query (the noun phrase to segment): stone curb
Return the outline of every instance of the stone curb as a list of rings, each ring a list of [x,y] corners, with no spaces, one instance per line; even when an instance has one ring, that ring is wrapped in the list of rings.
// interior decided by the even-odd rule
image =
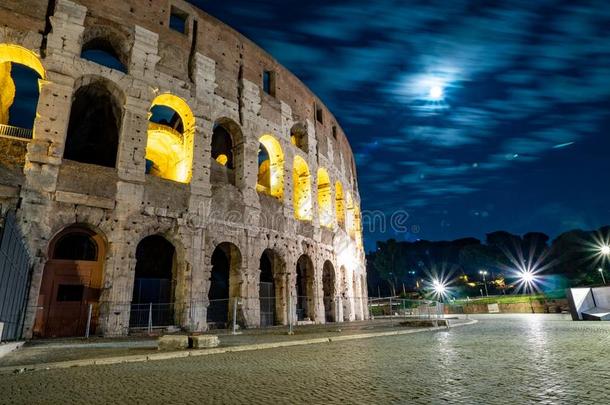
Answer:
[[[305,345],[336,342],[380,337],[404,335],[422,332],[444,330],[462,326],[472,325],[478,322],[477,320],[470,320],[470,321],[446,327],[438,327],[420,328],[412,330],[403,330],[384,332],[377,332],[333,337],[315,338],[291,341],[277,342],[213,348],[209,349],[176,351],[155,353],[146,355],[136,355],[122,356],[66,361],[51,363],[43,363],[34,365],[10,366],[0,368],[0,375],[4,374],[67,368],[100,365],[108,365],[125,363],[144,362],[202,356],[217,354],[267,349]]]

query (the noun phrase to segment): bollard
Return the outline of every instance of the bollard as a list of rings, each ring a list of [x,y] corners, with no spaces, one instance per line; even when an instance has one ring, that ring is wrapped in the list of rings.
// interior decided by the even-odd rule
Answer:
[[[237,334],[237,321],[236,323],[237,317],[237,307],[239,303],[239,299],[237,296],[235,299],[234,297],[233,313],[233,317],[232,324],[233,322],[232,334],[235,335]]]
[[[90,330],[92,313],[92,308],[93,304],[89,304],[88,307],[88,313],[86,327],[85,337],[88,338],[89,338],[90,334]]]
[[[292,307],[292,296],[293,295],[289,294],[288,299],[288,319],[289,329],[288,334],[291,335],[293,334],[292,318],[293,314]]]
[[[393,310],[392,301],[392,297],[390,297],[389,302],[389,311],[391,323],[391,326],[393,326]]]
[[[147,330],[148,328],[148,334],[152,334],[152,306],[153,306],[152,302],[150,303],[149,304],[149,308],[148,321],[148,325]]]

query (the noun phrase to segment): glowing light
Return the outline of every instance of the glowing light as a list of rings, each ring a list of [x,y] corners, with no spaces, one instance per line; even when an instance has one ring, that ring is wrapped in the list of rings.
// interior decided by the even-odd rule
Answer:
[[[444,295],[446,293],[447,289],[446,285],[444,285],[441,281],[437,280],[433,280],[433,288],[436,294],[440,295]]]
[[[305,221],[309,221],[312,220],[312,204],[311,181],[310,172],[306,162],[301,156],[295,156],[293,167],[293,194],[294,214],[297,219]]]
[[[523,282],[527,284],[531,284],[535,279],[534,273],[527,271],[520,273],[520,277]]]
[[[320,226],[331,227],[333,222],[332,209],[332,193],[330,179],[328,172],[323,168],[319,168],[318,171],[318,195],[317,193]]]
[[[153,162],[151,173],[159,177],[187,184],[191,180],[195,126],[195,118],[188,104],[181,98],[169,93],[165,93],[156,97],[152,102],[151,109],[156,106],[163,106],[173,109],[181,118],[184,130],[180,133],[168,126],[151,122],[149,124],[146,152],[146,159]]]
[[[284,187],[284,155],[280,143],[271,135],[266,134],[260,137],[259,141],[269,156],[269,160],[262,163],[259,167],[258,180],[256,188],[258,192],[268,194],[279,199],[283,199]]]
[[[602,245],[600,249],[600,253],[604,255],[610,255],[610,246],[608,245]]]
[[[443,98],[443,89],[441,86],[437,85],[433,85],[430,89],[429,94],[430,99],[435,100],[439,100]]]
[[[216,159],[216,161],[220,164],[224,166],[226,166],[228,159],[227,155],[223,154],[219,154]]]
[[[335,187],[335,199],[336,197],[335,203],[336,213],[338,225],[343,228],[345,227],[345,215],[343,189],[341,182],[336,182]]]

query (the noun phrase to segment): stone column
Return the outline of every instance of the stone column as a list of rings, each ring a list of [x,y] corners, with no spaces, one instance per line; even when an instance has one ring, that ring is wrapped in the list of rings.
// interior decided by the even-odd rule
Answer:
[[[147,140],[148,120],[148,111],[150,107],[151,101],[147,99],[143,99],[127,96],[125,104],[118,149],[116,166],[118,171],[119,178],[126,181],[141,182],[145,182],[145,157]]]

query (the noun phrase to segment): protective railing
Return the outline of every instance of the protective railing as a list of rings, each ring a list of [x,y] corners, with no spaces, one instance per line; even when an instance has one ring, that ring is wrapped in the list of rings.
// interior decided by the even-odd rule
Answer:
[[[155,331],[172,328],[176,330],[193,324],[202,313],[206,314],[206,322],[209,328],[230,330],[235,334],[244,323],[246,318],[258,328],[285,328],[292,334],[293,328],[314,324],[321,324],[322,318],[325,324],[367,320],[388,320],[388,326],[397,326],[395,320],[404,318],[427,319],[442,319],[444,312],[443,303],[431,300],[411,300],[392,297],[382,298],[354,297],[341,295],[337,296],[327,296],[321,299],[310,296],[290,296],[284,297],[235,297],[223,299],[199,300],[169,303],[130,303],[120,304],[76,302],[55,303],[60,310],[45,311],[43,307],[38,308],[38,315],[45,315],[45,330],[40,332],[45,336],[90,336],[99,334],[99,316],[113,312],[117,315],[121,313],[129,314],[129,329],[133,332],[147,333],[151,334]],[[251,317],[259,317],[256,321]],[[257,305],[252,301],[259,301]]]
[[[15,140],[24,141],[28,141],[32,140],[33,136],[33,130],[31,129],[22,128],[4,124],[0,124],[0,137]]]

